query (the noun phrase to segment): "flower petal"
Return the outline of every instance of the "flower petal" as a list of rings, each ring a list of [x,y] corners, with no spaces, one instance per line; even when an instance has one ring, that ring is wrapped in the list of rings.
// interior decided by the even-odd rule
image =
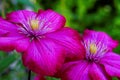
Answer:
[[[14,25],[9,22],[8,22],[1,18],[0,21],[0,37],[5,36],[7,36],[9,32],[10,34],[11,30],[13,33],[15,30],[15,25]]]
[[[64,17],[56,12],[55,12],[51,10],[48,10],[44,11],[40,12],[42,13],[38,13],[38,17],[40,21],[40,32],[41,34],[46,33],[53,32],[62,28],[63,27],[64,27],[66,21]]]
[[[24,38],[26,37],[21,34],[19,34],[17,27],[17,26],[3,19],[1,19],[0,22],[0,32],[1,30],[0,37],[0,50],[9,51],[14,50],[16,47],[17,52],[19,50],[20,51],[21,49],[21,51],[25,50],[28,46],[27,44],[29,39],[28,38]]]
[[[109,51],[110,50],[111,50],[115,48],[118,44],[118,42],[117,41],[112,39],[110,36],[103,32],[98,32],[97,30],[97,32],[93,30],[85,30],[84,34],[83,37],[84,35],[84,40],[90,41],[91,40],[96,42],[100,42],[102,44],[100,45],[105,45]]]
[[[90,70],[89,68],[89,73],[91,80],[110,80],[104,75],[103,70],[100,69],[100,66],[96,65],[94,62],[91,66]]]
[[[0,37],[0,50],[7,51],[11,51],[15,49],[19,52],[23,52],[28,48],[29,44],[29,42],[30,42],[28,38],[25,38],[21,36],[19,37]]]
[[[64,64],[59,72],[59,76],[61,77],[61,80],[90,80],[88,73],[89,66],[87,62],[82,60],[81,61],[77,61],[66,63]]]
[[[38,10],[38,15],[42,13],[43,12],[45,11],[41,9]]]
[[[38,75],[33,79],[36,80],[47,80],[43,77],[45,76]]]
[[[29,19],[33,18],[31,17],[36,17],[37,13],[33,12],[34,11],[23,10],[20,10],[12,12],[8,14],[7,15],[7,19],[12,22],[15,23],[27,24]]]
[[[1,15],[0,17],[0,21],[2,19]]]
[[[22,37],[20,36],[24,37],[24,35],[19,33],[18,27],[16,25],[9,22],[3,19],[1,19],[0,22],[0,28],[1,34],[0,32],[0,37],[9,37],[13,38],[18,37]]]
[[[38,74],[49,75],[53,75],[61,66],[64,61],[64,56],[65,52],[64,52],[63,48],[60,48],[62,47],[58,45],[49,39],[42,39],[39,41],[32,41],[31,44],[26,52],[22,55],[23,63],[23,64],[34,72]]]
[[[15,39],[12,38],[0,38],[0,50],[7,51],[15,50],[14,49],[15,44],[13,44],[13,40]]]
[[[15,47],[16,51],[21,53],[25,52],[28,48],[31,42],[29,38],[21,37],[23,38],[18,38],[17,40],[13,42],[15,45]]]
[[[5,36],[8,34],[8,31],[1,29],[0,30],[0,37]]]
[[[14,32],[12,33],[17,33],[17,26],[3,19],[0,19],[0,29],[10,33]]]
[[[68,54],[66,56],[70,58],[83,58],[85,51],[85,50],[81,42],[82,42],[81,38],[78,32],[70,28],[66,28],[68,27],[64,28],[58,31],[52,33],[46,34],[46,37],[52,39],[52,40],[57,42],[57,43],[61,45],[67,50]]]
[[[14,23],[18,23],[20,25],[24,26],[24,25],[28,27],[29,24],[30,26],[29,21],[29,20],[34,19],[36,19],[40,21],[39,24],[40,34],[43,34],[55,31],[61,29],[63,27],[64,27],[66,21],[64,17],[56,12],[55,12],[51,10],[47,10],[45,11],[39,10],[38,13],[32,12],[34,11],[22,10],[18,10],[20,11],[11,12],[11,13],[7,15],[7,19],[10,21]]]
[[[106,73],[104,69],[103,70],[101,66],[96,64],[97,63],[91,62],[90,62],[83,60],[79,60],[81,61],[77,61],[66,63],[65,63],[57,74],[57,77],[61,77],[61,80],[112,80],[110,76],[107,74]]]
[[[106,54],[101,60],[101,64],[103,64],[107,73],[111,76],[118,77],[120,78],[120,55],[116,54],[112,52],[110,52]]]

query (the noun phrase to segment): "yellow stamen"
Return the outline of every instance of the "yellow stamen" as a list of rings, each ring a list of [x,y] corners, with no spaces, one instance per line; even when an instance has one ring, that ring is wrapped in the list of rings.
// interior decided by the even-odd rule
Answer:
[[[31,20],[30,23],[31,27],[33,30],[37,30],[39,27],[39,21],[37,20]]]
[[[93,43],[91,43],[90,46],[90,51],[93,55],[94,54],[97,52],[97,46]]]

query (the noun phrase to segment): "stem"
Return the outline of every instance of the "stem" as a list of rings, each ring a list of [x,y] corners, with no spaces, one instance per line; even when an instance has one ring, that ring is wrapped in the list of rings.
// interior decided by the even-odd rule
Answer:
[[[2,12],[2,17],[5,18],[5,0],[2,0],[2,9],[1,12],[2,10],[1,14]]]
[[[28,80],[31,80],[31,70],[29,70],[28,73]]]

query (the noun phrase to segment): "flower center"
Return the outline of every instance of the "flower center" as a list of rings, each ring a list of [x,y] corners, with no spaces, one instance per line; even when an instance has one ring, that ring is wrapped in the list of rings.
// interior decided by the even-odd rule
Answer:
[[[92,54],[96,54],[97,50],[97,48],[96,44],[92,43],[90,45],[90,51]]]
[[[39,26],[39,21],[37,20],[31,20],[30,23],[32,29],[34,30],[38,30]]]
[[[99,61],[108,50],[107,51],[107,46],[105,45],[101,42],[94,41],[90,40],[92,41],[89,40],[88,41],[84,41],[84,45],[86,49],[86,59],[89,61]]]
[[[41,33],[41,29],[40,29],[43,23],[41,23],[41,21],[37,19],[31,19],[27,21],[27,23],[22,24],[18,24],[19,28],[18,27],[19,33],[26,35],[26,37],[29,37],[31,41],[34,39],[38,39],[45,38],[45,36]]]

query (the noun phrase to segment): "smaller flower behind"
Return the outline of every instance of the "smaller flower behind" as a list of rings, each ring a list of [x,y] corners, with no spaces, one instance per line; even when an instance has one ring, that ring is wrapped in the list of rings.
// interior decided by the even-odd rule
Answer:
[[[20,10],[18,11],[12,12],[6,16],[8,21],[2,20],[0,18],[0,29],[2,33],[0,33],[0,50],[10,51],[15,49],[19,52],[22,53],[22,60],[24,65],[28,68],[34,72],[38,74],[47,75],[54,75],[54,74],[62,65],[66,56],[66,52],[68,52],[72,57],[74,56],[78,56],[82,55],[80,54],[77,55],[77,52],[82,53],[84,52],[82,44],[80,41],[81,39],[78,32],[70,28],[66,27],[64,27],[66,21],[64,17],[56,12],[55,12],[51,10],[45,10],[47,11],[40,10],[38,13],[36,12],[25,10]]]
[[[105,33],[103,32],[99,32],[91,30],[85,30],[84,34],[83,35],[83,43],[86,51],[85,56],[85,57],[86,58],[75,61],[69,62],[64,64],[60,70],[57,75],[61,77],[62,79],[63,80],[110,80],[113,78],[111,77],[116,77],[120,78],[120,55],[117,54],[111,51],[118,45],[118,42],[114,40],[109,36]]]

